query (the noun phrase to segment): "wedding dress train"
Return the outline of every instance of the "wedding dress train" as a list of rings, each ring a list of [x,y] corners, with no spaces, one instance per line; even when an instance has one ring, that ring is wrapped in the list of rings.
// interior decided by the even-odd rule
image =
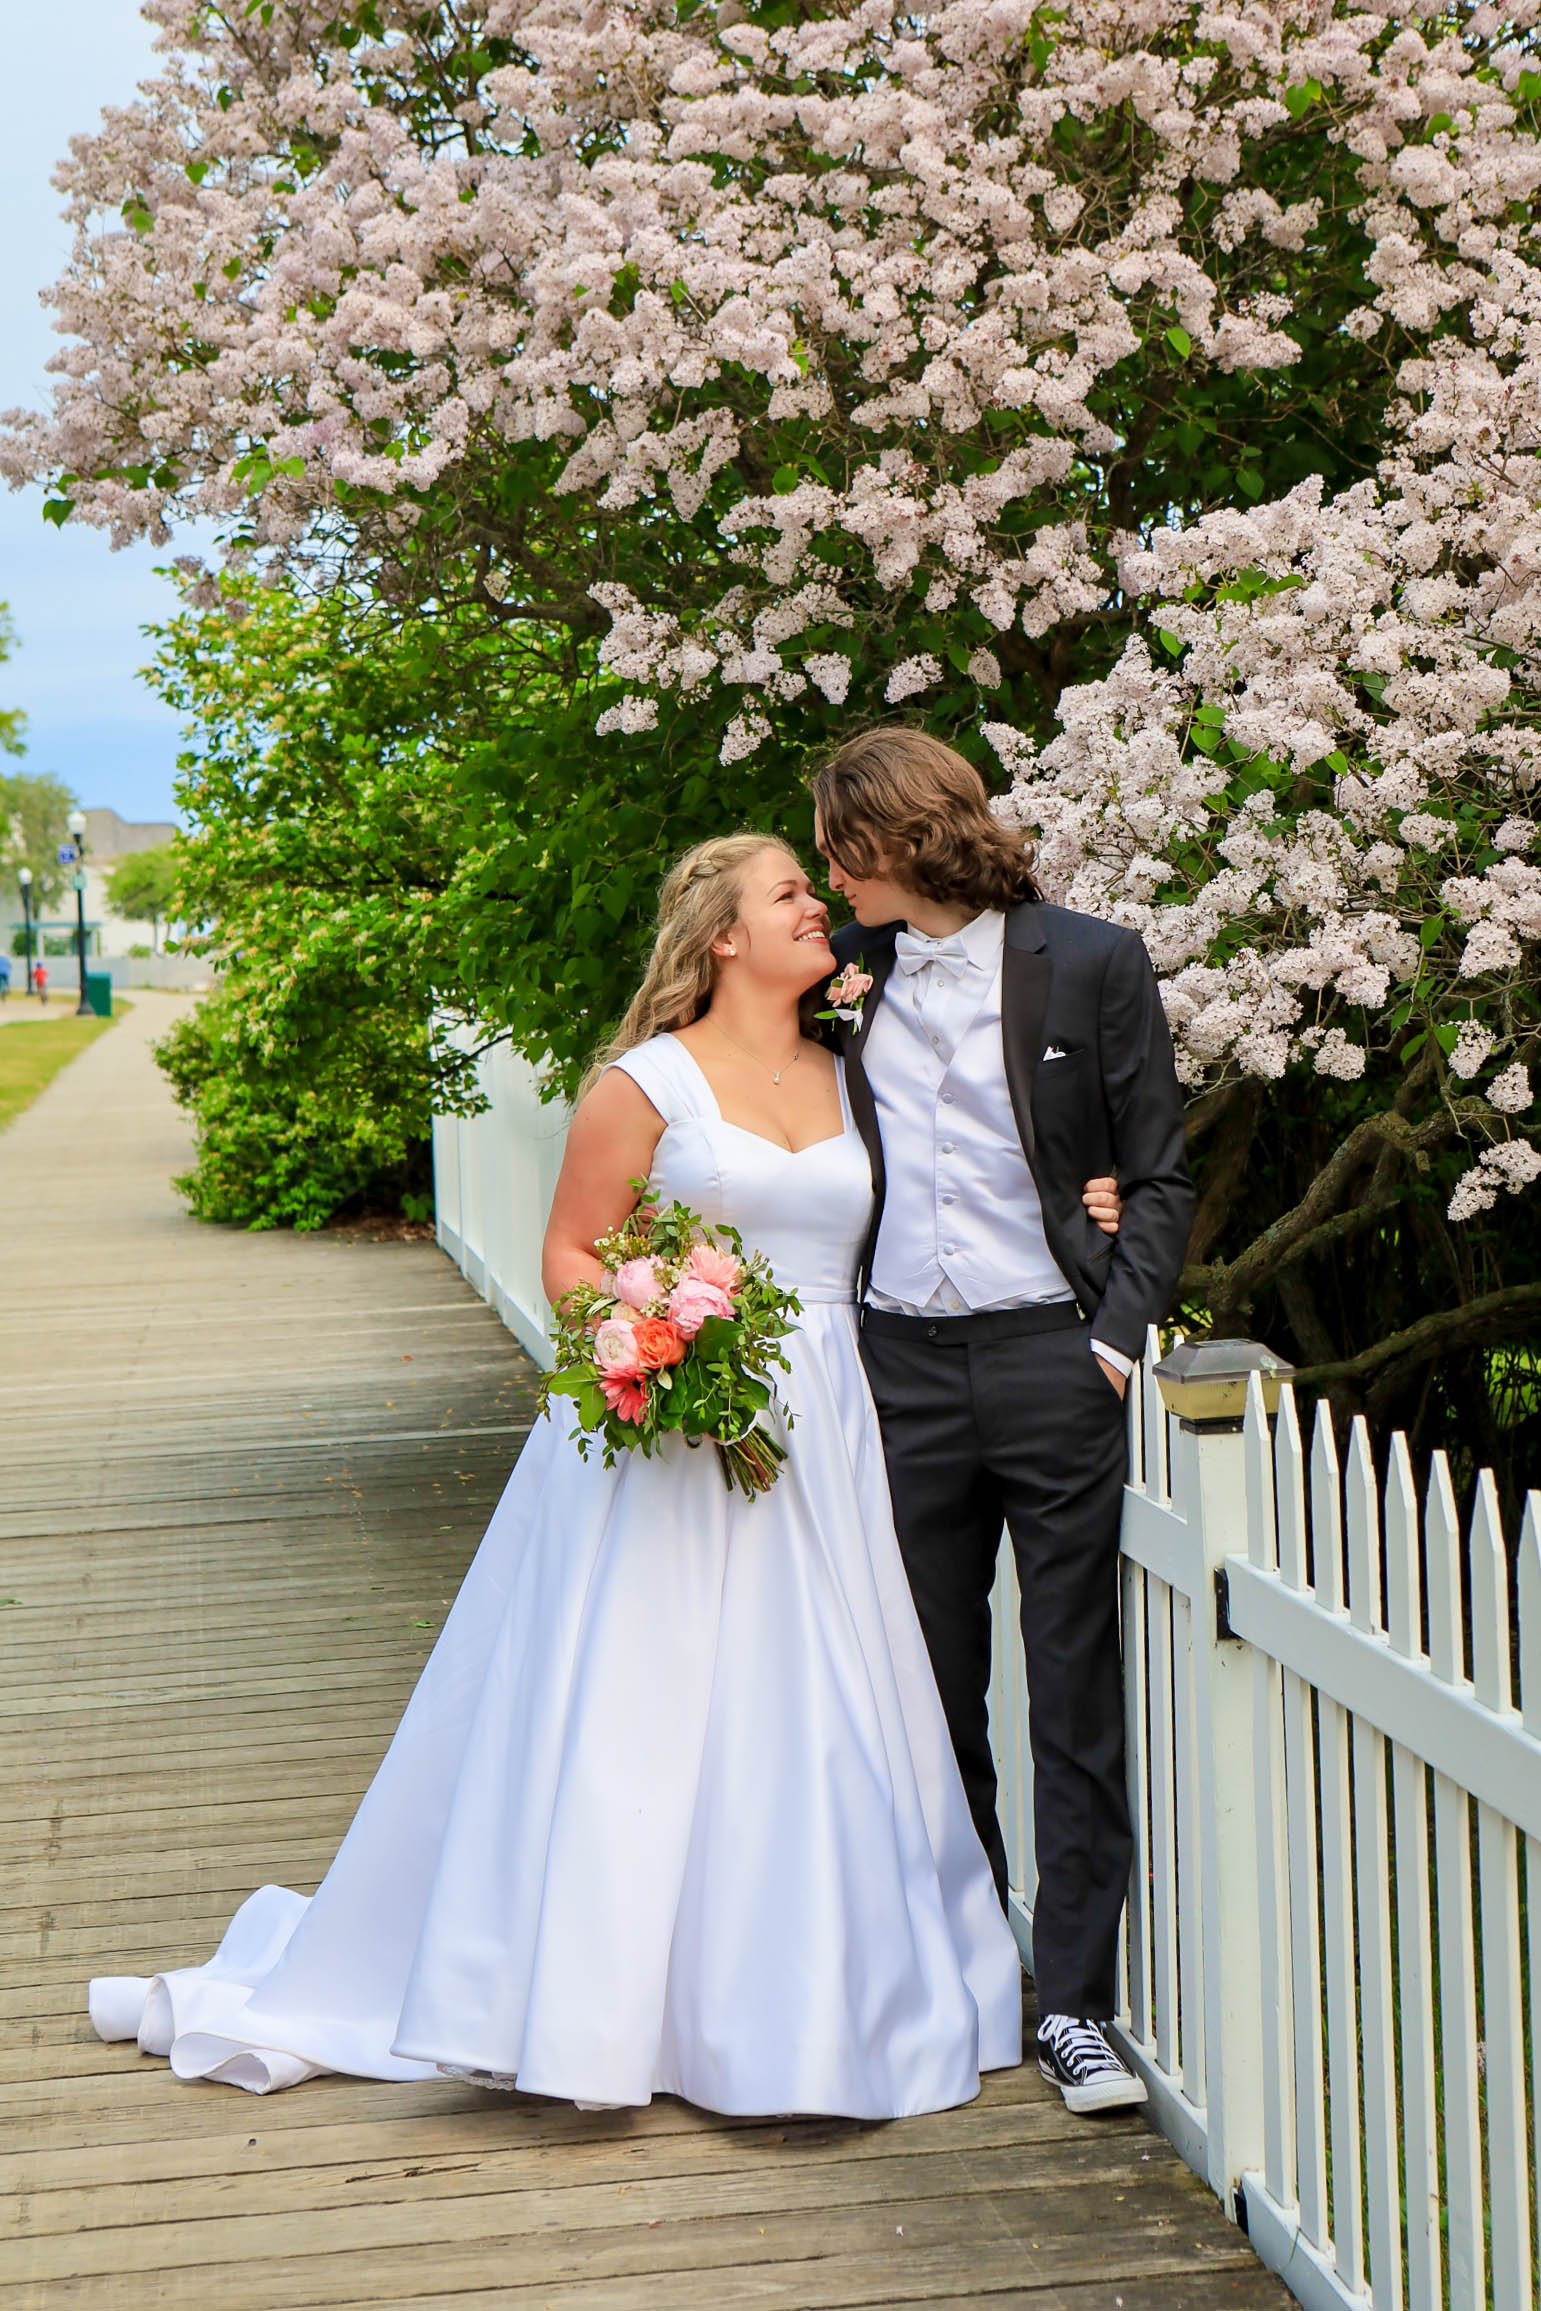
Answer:
[[[738,1227],[804,1302],[781,1392],[792,1417],[788,1461],[770,1494],[751,1503],[726,1491],[713,1453],[672,1443],[655,1460],[580,1458],[562,1404],[530,1436],[386,1756],[314,1898],[269,1885],[247,1899],[206,1965],[91,1984],[90,2015],[103,2037],[134,2037],[178,2073],[266,2093],[327,2069],[387,2080],[476,2072],[577,2102],[639,2104],[664,2091],[722,2113],[812,2112],[876,2120],[968,2101],[983,2069],[1020,2060],[1020,1967],[967,1808],[893,1532],[880,1437],[859,1361],[852,1280],[871,1198],[867,1160],[854,1128],[796,1154],[725,1122],[686,1047],[663,1035],[620,1061],[665,1119],[651,1180],[656,1194]]]

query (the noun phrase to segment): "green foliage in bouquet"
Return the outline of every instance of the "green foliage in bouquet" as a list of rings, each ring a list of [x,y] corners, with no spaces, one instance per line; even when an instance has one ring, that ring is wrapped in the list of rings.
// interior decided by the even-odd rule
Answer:
[[[764,1255],[746,1252],[738,1231],[727,1225],[708,1226],[678,1201],[660,1209],[642,1205],[626,1224],[596,1241],[595,1251],[615,1289],[579,1284],[559,1308],[555,1368],[542,1385],[542,1411],[557,1397],[573,1401],[577,1425],[572,1434],[584,1458],[596,1438],[607,1468],[624,1449],[655,1455],[668,1437],[679,1434],[689,1447],[715,1446],[726,1485],[750,1498],[770,1488],[786,1456],[783,1444],[761,1420],[778,1402],[773,1373],[790,1368],[781,1344],[801,1313],[798,1297],[778,1284]],[[701,1313],[701,1305],[713,1294],[730,1313]],[[622,1287],[644,1291],[647,1297],[629,1302]],[[689,1285],[696,1285],[698,1307],[689,1308]],[[781,1420],[791,1428],[791,1412],[780,1405]],[[704,1260],[705,1276],[692,1265]]]

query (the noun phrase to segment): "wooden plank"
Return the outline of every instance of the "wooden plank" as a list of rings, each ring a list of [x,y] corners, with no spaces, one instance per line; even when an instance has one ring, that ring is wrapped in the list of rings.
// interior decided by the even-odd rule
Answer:
[[[1402,2117],[1408,2290],[1411,2303],[1435,2305],[1442,2300],[1441,2200],[1437,2132],[1437,2079],[1434,2034],[1435,1978],[1432,1951],[1427,1773],[1422,1761],[1398,1744],[1392,1748],[1395,1895],[1398,1938],[1397,1996],[1402,2074]],[[1390,1454],[1384,1513],[1388,1636],[1398,1656],[1426,1670],[1422,1645],[1422,1583],[1418,1506],[1406,1438],[1398,1431]]]
[[[927,2251],[953,2290],[986,2246],[1010,2245],[1017,2283],[1027,2291],[1047,2279],[1116,2283],[1124,2273],[1226,2268],[1250,2254],[1236,2233],[1203,2236],[1185,2191],[1140,2194],[1140,2205],[1117,2207],[1100,2177],[1078,2188],[997,2190],[989,2198],[989,2231],[981,2241],[984,2212],[972,2195],[716,2212],[651,2187],[634,2195],[596,2194],[590,2213],[611,2218],[529,2232],[521,2226],[464,2233],[459,2221],[482,2222],[478,2201],[434,2201],[434,2237],[424,2240],[409,2229],[409,2209],[312,2219],[293,2252],[273,2252],[288,2241],[288,2229],[265,2222],[250,2239],[251,2259],[222,2258],[213,2266],[182,2260],[155,2269],[154,2301],[166,2311],[206,2311],[212,2299],[225,2311],[290,2311],[298,2304],[404,2303],[460,2285],[545,2286],[558,2279],[598,2282],[666,2271],[679,2282],[712,2276],[716,2292],[680,2293],[679,2301],[721,2304],[740,2300],[738,2274],[746,2266],[793,2264],[801,2302],[816,2305],[819,2267],[837,2259],[881,2256],[891,2296],[912,2290],[914,2264]],[[13,2301],[16,2286],[46,2283],[48,2307],[122,2306],[126,2273],[115,2268],[49,2278],[42,2268],[0,2285],[0,2307]],[[233,2241],[228,2221],[191,2227],[203,2241],[228,2249]],[[170,2253],[182,2250],[181,2227],[160,2226],[155,2235]],[[695,2204],[704,2208],[693,2216],[672,2208]]]
[[[1283,1676],[1277,1665],[1259,1651],[1252,1662],[1254,1790],[1264,2121],[1264,2182],[1276,2206],[1297,2205],[1294,2053],[1294,1961],[1289,1939],[1291,1919],[1285,1767]],[[1257,1376],[1249,1381],[1245,1431],[1246,1490],[1249,1557],[1260,1569],[1277,1574],[1280,1570],[1276,1453]]]
[[[1513,1826],[1486,1804],[1478,1804],[1477,1813],[1482,1960],[1482,2003],[1491,2293],[1495,2303],[1523,2303],[1532,2286],[1530,2184],[1525,2077],[1518,1841]],[[1496,1490],[1490,1470],[1481,1472],[1467,1553],[1471,1569],[1473,1681],[1476,1699],[1501,1717],[1512,1717],[1508,1567]]]
[[[1434,1775],[1435,1842],[1440,1974],[1440,2008],[1448,2249],[1448,2300],[1450,2311],[1485,2311],[1486,2300],[1475,1951],[1471,1871],[1470,1810],[1467,1791],[1441,1772]],[[1425,1514],[1430,1660],[1435,1677],[1453,1689],[1465,1684],[1459,1524],[1444,1455],[1436,1455],[1432,1469]]]
[[[1332,2195],[1332,2248],[1337,2272],[1351,2292],[1364,2292],[1364,2211],[1361,2182],[1360,2065],[1353,1881],[1353,1832],[1347,1711],[1323,1694],[1317,1701],[1321,1822],[1322,1901],[1328,2047],[1328,2125]],[[1327,1611],[1341,1614],[1344,1605],[1341,1483],[1330,1409],[1325,1400],[1318,1403],[1310,1466],[1311,1531],[1317,1592]]]
[[[1541,1494],[1530,1492],[1521,1527],[1517,1581],[1519,1637],[1520,1705],[1525,1729],[1541,1739]],[[1527,1926],[1530,2126],[1533,2166],[1531,2181],[1536,2229],[1541,2233],[1541,1839],[1527,1838],[1525,1845],[1525,1885],[1527,1900]]]
[[[1155,1575],[1147,1575],[1147,1622],[1149,1662],[1152,1948],[1152,1993],[1155,2058],[1161,2070],[1175,2078],[1179,2073],[1179,2025],[1177,1899],[1177,1846],[1172,1591]],[[1202,2100],[1202,2082],[1195,2082],[1195,2100]]]
[[[1301,2229],[1316,2248],[1324,2250],[1330,2237],[1326,2172],[1326,2102],[1321,2030],[1299,2027],[1299,2017],[1320,2015],[1324,2008],[1320,1931],[1318,1814],[1311,1688],[1288,1670],[1282,1676],[1285,1808],[1292,1982],[1296,2187]],[[1297,1593],[1309,1589],[1309,1537],[1305,1462],[1292,1389],[1282,1389],[1275,1431],[1275,1469],[1280,1575]]]

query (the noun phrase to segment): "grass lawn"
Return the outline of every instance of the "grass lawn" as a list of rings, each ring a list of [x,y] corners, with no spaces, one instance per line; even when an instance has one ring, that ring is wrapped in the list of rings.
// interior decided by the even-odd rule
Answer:
[[[61,1068],[112,1024],[108,1019],[67,1017],[37,1022],[0,1034],[0,1131],[23,1111]]]

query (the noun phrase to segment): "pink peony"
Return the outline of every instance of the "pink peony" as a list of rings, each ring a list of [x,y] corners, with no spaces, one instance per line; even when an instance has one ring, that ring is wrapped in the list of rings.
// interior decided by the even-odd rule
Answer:
[[[676,1287],[668,1302],[668,1315],[680,1333],[688,1339],[696,1335],[707,1320],[714,1317],[731,1318],[734,1311],[728,1292],[718,1285],[688,1273]]]
[[[734,1255],[708,1243],[699,1243],[691,1250],[686,1263],[686,1274],[730,1294],[736,1291],[742,1279],[742,1265]]]
[[[625,1262],[615,1273],[614,1286],[617,1296],[636,1310],[643,1310],[660,1295],[660,1279],[653,1261],[645,1256]]]
[[[594,1336],[593,1353],[602,1379],[619,1381],[637,1378],[642,1369],[635,1329],[631,1322],[610,1318],[598,1327]]]
[[[645,1416],[647,1401],[647,1386],[641,1378],[601,1377],[600,1385],[607,1406],[621,1421],[638,1426]]]

